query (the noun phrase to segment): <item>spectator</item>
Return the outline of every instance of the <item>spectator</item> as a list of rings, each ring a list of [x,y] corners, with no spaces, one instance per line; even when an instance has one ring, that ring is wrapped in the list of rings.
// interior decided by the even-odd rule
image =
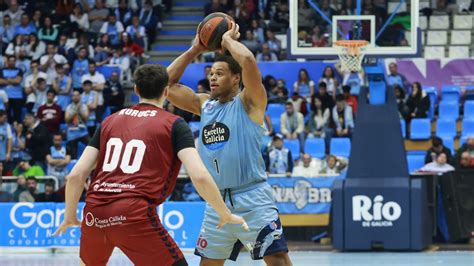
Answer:
[[[89,59],[93,59],[95,55],[95,51],[93,46],[90,43],[89,37],[87,33],[83,33],[79,35],[78,40],[78,41],[75,46],[75,51],[79,51],[79,49],[83,47],[86,48],[88,56]]]
[[[201,86],[204,91],[210,92],[210,86],[208,77],[212,67],[210,65],[206,65],[204,69],[204,78],[198,81],[198,89],[200,85]]]
[[[11,19],[12,24],[15,25],[19,24],[23,14],[23,10],[18,6],[18,1],[16,0],[11,0],[10,3],[8,10],[5,11],[3,15],[5,16],[9,16]]]
[[[318,87],[318,95],[312,97],[311,106],[311,108],[314,112],[315,108],[315,99],[318,98],[321,100],[323,110],[327,108],[331,109],[332,110],[335,105],[334,98],[327,93],[327,84],[324,82],[319,82]]]
[[[31,61],[28,56],[27,51],[25,47],[22,47],[17,55],[16,67],[20,69],[25,75],[28,74],[29,74]]]
[[[299,112],[295,112],[294,108],[292,103],[288,102],[285,105],[286,112],[282,114],[280,119],[281,125],[281,131],[284,136],[289,140],[298,139],[300,143],[300,149],[302,153],[304,150],[304,119],[303,115]]]
[[[66,166],[70,163],[71,159],[71,155],[69,150],[63,143],[62,134],[55,134],[53,137],[53,146],[49,147],[49,152],[46,157],[46,159],[48,166],[47,171],[48,175],[54,176],[58,179],[59,187],[63,186],[65,177],[68,173]]]
[[[19,196],[19,202],[30,202],[34,203],[36,200],[37,195],[38,197],[39,192],[37,188],[37,179],[33,176],[28,176],[26,181],[27,183],[27,190],[23,191]]]
[[[77,145],[79,141],[87,143],[89,133],[88,132],[86,124],[88,120],[89,115],[89,111],[87,106],[81,102],[81,96],[80,91],[74,90],[72,96],[72,102],[68,106],[65,113],[65,121],[67,124],[67,141],[70,142],[70,147],[71,153],[73,158],[77,158]]]
[[[119,75],[117,72],[113,72],[109,80],[106,82],[103,94],[104,94],[104,101],[105,106],[110,107],[112,113],[116,112],[124,107],[124,102],[125,96],[119,79]]]
[[[41,56],[45,53],[46,47],[45,43],[43,41],[39,40],[36,34],[34,33],[33,33],[29,35],[28,41],[29,41],[27,46],[26,47],[27,53],[29,57],[33,60],[39,60]]]
[[[74,5],[76,1],[74,0],[65,0],[61,1],[57,1],[55,16],[55,22],[56,24],[67,23],[69,20],[69,16],[73,11]]]
[[[8,116],[10,122],[19,121],[21,116],[21,109],[24,105],[23,94],[23,90],[21,85],[23,78],[23,73],[20,69],[16,67],[16,60],[15,56],[9,55],[7,61],[7,67],[0,70],[0,89],[5,90],[8,96],[9,100],[9,105]]]
[[[317,137],[324,138],[329,125],[330,112],[330,108],[323,108],[322,102],[320,98],[316,97],[314,99],[314,108],[311,112],[309,118],[306,131],[308,137]]]
[[[14,28],[12,25],[11,19],[10,16],[6,15],[4,15],[3,18],[3,24],[0,28],[1,44],[2,42],[1,48],[2,46],[2,51],[4,51],[5,47],[14,40],[15,35],[14,34]]]
[[[427,151],[425,157],[425,164],[427,164],[431,162],[436,161],[436,158],[442,153],[444,153],[447,158],[447,163],[451,163],[453,159],[452,158],[451,152],[448,148],[443,145],[443,141],[441,138],[437,137],[433,137],[432,140],[432,145]]]
[[[450,171],[454,171],[455,170],[453,166],[449,165],[447,162],[447,157],[445,153],[440,153],[436,158],[436,160],[432,162],[428,163],[421,168],[420,171],[425,172],[445,173]]]
[[[130,35],[133,42],[139,45],[143,48],[145,48],[145,27],[139,24],[140,23],[139,16],[137,15],[133,15],[132,20],[132,24],[130,25],[126,28],[126,32]]]
[[[124,25],[130,25],[131,23],[131,19],[133,12],[131,8],[129,8],[128,4],[128,0],[119,0],[118,7],[116,7],[113,11],[116,16],[117,19]]]
[[[15,202],[19,202],[19,197],[21,193],[27,190],[26,181],[26,180],[25,176],[19,175],[17,178],[17,187],[15,191],[13,193],[13,201]]]
[[[109,61],[109,65],[115,66],[119,67],[121,71],[120,76],[121,78],[122,76],[124,80],[131,80],[131,61],[129,56],[127,52],[127,47],[117,46],[113,49],[113,55],[110,59]]]
[[[353,113],[352,108],[345,102],[343,94],[336,97],[336,106],[333,108],[332,115],[336,128],[336,133],[335,131],[337,137],[351,137],[354,126]]]
[[[31,24],[33,24],[38,31],[39,29],[42,25],[43,19],[42,21],[43,16],[42,11],[39,9],[35,9],[32,16],[31,17]],[[45,1],[47,0],[42,0]]]
[[[338,175],[343,171],[344,171],[348,163],[344,160],[336,157],[337,156],[332,155],[328,155],[326,158],[325,162],[322,167],[320,174],[327,175]]]
[[[8,125],[6,112],[4,110],[0,110],[0,162],[2,163],[1,168],[2,172],[3,170],[3,162],[7,162],[10,161],[11,157],[12,145],[12,135],[13,137],[12,130],[10,125],[9,123]]]
[[[141,9],[139,13],[139,17],[140,25],[144,26],[147,34],[148,39],[148,43],[153,43],[156,35],[156,33],[158,22],[158,17],[155,12],[153,8],[152,1],[150,0],[145,0],[143,8]],[[150,49],[150,44],[148,48]]]
[[[279,56],[280,55],[281,47],[281,42],[280,40],[276,38],[275,34],[270,30],[267,30],[266,33],[266,43],[272,52]]]
[[[48,130],[40,120],[35,117],[32,113],[27,113],[25,117],[25,126],[27,127],[26,142],[26,146],[35,164],[40,165],[44,170],[46,167],[45,160],[48,150],[50,146],[51,140],[50,134]]]
[[[396,98],[399,115],[401,118],[405,118],[408,116],[409,112],[408,108],[405,102],[405,93],[404,91],[398,84],[394,85],[394,89]]]
[[[465,153],[466,153],[469,155],[471,164],[474,164],[474,137],[470,136],[472,137],[468,137],[466,141],[458,150],[455,156],[454,161],[457,164],[459,164],[462,156],[461,155]]]
[[[219,0],[212,0],[211,2],[205,5],[204,10],[204,15],[206,16],[212,13],[216,12],[220,12],[227,13],[228,9],[223,5],[221,4]]]
[[[56,100],[58,105],[60,106],[62,110],[65,110],[70,101],[71,98],[72,80],[70,76],[65,74],[65,70],[63,65],[59,64],[57,64],[55,68],[56,68],[57,77],[53,80],[52,88],[57,96]]]
[[[76,3],[73,8],[73,12],[70,16],[70,20],[72,25],[72,31],[77,33],[77,35],[81,32],[87,32],[90,28],[89,17],[87,13],[84,13],[82,6],[78,3]]]
[[[325,14],[325,16],[331,20],[332,20],[332,16],[337,14],[335,10],[330,6],[330,4],[329,0],[322,0],[321,5],[321,12]],[[321,24],[319,25],[327,26],[328,24],[329,23],[318,14],[316,24]]]
[[[40,40],[45,42],[49,44],[50,43],[56,43],[58,39],[58,35],[59,33],[58,29],[53,26],[51,18],[49,16],[45,16],[47,17],[44,17],[42,26],[39,30],[38,33],[38,37]]]
[[[82,81],[89,80],[92,82],[92,90],[96,92],[98,96],[98,100],[97,105],[95,108],[96,112],[97,122],[101,122],[102,115],[104,110],[103,106],[104,104],[103,91],[106,83],[104,75],[97,71],[96,69],[96,65],[94,61],[89,62],[89,73],[85,75],[82,77]]]
[[[89,68],[89,62],[87,58],[87,49],[84,47],[79,48],[78,57],[74,62],[72,68],[72,83],[73,89],[78,90],[80,90],[82,85],[83,80],[82,79],[85,74],[87,74]],[[97,0],[100,1],[102,0]]]
[[[314,25],[313,29],[312,27],[311,37],[310,35],[312,47],[327,47],[329,42],[327,34],[324,34],[320,26],[318,25]]]
[[[2,175],[3,169],[3,164],[4,163],[0,162],[0,202],[12,202],[13,200],[13,196],[10,192],[6,191],[3,190],[3,173]]]
[[[258,49],[259,49],[259,44],[257,40],[256,40],[252,31],[253,30],[248,29],[245,33],[245,40],[242,40],[241,43],[242,43],[254,54],[256,54]]]
[[[315,11],[311,8],[309,6],[308,2],[304,0],[298,0],[298,28],[302,28],[306,30],[308,30],[315,25],[315,19],[316,15]]]
[[[54,102],[56,96],[56,92],[52,89],[48,89],[46,96],[46,103],[40,106],[37,112],[37,116],[46,127],[51,134],[54,134],[59,132],[60,123],[62,119],[62,112],[61,107]]]
[[[272,147],[265,158],[267,173],[270,174],[285,174],[290,177],[293,170],[293,162],[292,158],[291,151],[283,146],[283,136],[277,133],[273,138]]]
[[[30,160],[29,162],[30,157],[31,156],[27,155],[22,158],[17,166],[13,171],[13,176],[17,176],[22,175],[26,177],[39,176],[45,176],[44,171],[40,166],[36,165],[31,165]]]
[[[327,66],[324,70],[321,78],[318,83],[319,85],[322,81],[326,84],[326,88],[329,95],[331,95],[335,100],[337,93],[337,89],[339,85],[338,81],[335,77],[335,74],[333,68],[329,66]]]
[[[16,26],[14,31],[14,35],[29,35],[33,33],[34,35],[37,31],[37,30],[33,23],[30,23],[30,19],[28,15],[27,14],[23,14],[21,17],[21,23]]]
[[[40,67],[41,71],[44,71],[47,75],[47,79],[46,77],[47,83],[48,85],[52,85],[54,80],[57,78],[56,65],[62,65],[67,63],[67,59],[62,55],[58,54],[56,46],[53,44],[48,44],[47,49],[47,54],[43,55],[40,59]]]
[[[392,86],[398,85],[403,88],[405,92],[409,92],[408,91],[410,87],[410,84],[404,75],[398,73],[398,68],[396,63],[394,62],[393,62],[389,64],[389,70],[390,74],[387,77],[387,81],[388,85],[394,87]]]
[[[278,30],[282,31],[284,29],[288,29],[289,25],[289,10],[288,3],[284,2],[279,2],[277,5],[277,9],[273,16],[271,21],[270,24],[270,28],[274,30]]]
[[[96,122],[96,112],[95,112],[98,105],[99,96],[97,92],[92,90],[92,82],[89,80],[85,80],[83,84],[83,92],[81,96],[81,103],[87,106],[89,115],[86,124],[88,128],[89,134],[90,135],[91,135],[95,132]]]
[[[304,154],[302,157],[302,165],[297,165],[299,166],[294,167],[292,176],[297,177],[304,177],[308,178],[315,177],[319,174],[319,168],[316,163],[315,161],[314,163],[312,157],[308,154]]]
[[[7,171],[11,171],[20,161],[23,156],[25,156],[26,140],[24,134],[23,136],[23,131],[24,127],[22,123],[16,122],[14,122],[13,127],[15,131],[13,132],[12,137],[11,161],[7,163]]]
[[[44,192],[38,194],[36,198],[35,202],[56,202],[57,200],[57,196],[55,192],[54,191],[54,182],[49,180],[50,181],[46,181],[44,185]]]
[[[430,105],[430,100],[428,95],[421,88],[421,84],[418,82],[414,82],[412,88],[412,93],[409,97],[407,101],[407,105],[409,113],[409,116],[407,120],[410,120],[414,118],[427,118],[428,116]]]
[[[39,67],[39,62],[36,60],[34,60],[30,62],[30,72],[32,73],[27,76],[26,76],[24,84],[25,86],[25,91],[31,92],[33,91],[33,87],[37,87],[37,82],[39,78],[46,80],[47,78],[47,74],[41,71]],[[35,101],[34,97],[29,99],[30,103]],[[27,99],[28,101],[28,96]]]
[[[250,29],[258,42],[260,43],[264,43],[265,39],[264,34],[264,29],[263,29],[265,24],[264,23],[260,24],[259,20],[255,19],[252,19]]]
[[[90,27],[90,31],[91,31],[95,33],[99,33],[109,14],[109,9],[106,8],[104,4],[106,2],[103,0],[95,0],[95,7],[90,10],[89,15]]]
[[[124,53],[127,53],[131,58],[131,62],[132,68],[137,64],[139,63],[140,57],[147,58],[150,56],[144,54],[145,50],[144,51],[144,46],[134,43],[130,36],[128,32],[123,32],[121,35],[120,45],[124,48]]]
[[[113,13],[109,13],[108,17],[108,21],[103,24],[100,30],[101,35],[102,34],[108,34],[110,38],[112,46],[113,45],[118,45],[120,41],[120,36],[121,34],[124,30],[123,24],[119,21],[117,21],[116,15]]]
[[[365,73],[363,69],[357,72],[358,71],[350,71],[346,69],[343,69],[343,68],[340,62],[335,65],[337,71],[343,78],[342,86],[346,85],[350,86],[354,94],[358,94],[360,90],[360,87],[365,85]]]
[[[276,54],[270,50],[269,46],[267,43],[263,43],[265,44],[262,44],[262,51],[258,53],[257,52],[256,60],[260,62],[263,61],[278,61],[278,58]]]
[[[343,86],[343,95],[346,102],[348,106],[350,106],[352,109],[354,117],[355,116],[357,112],[357,105],[358,107],[357,97],[351,95],[351,87],[346,85],[347,86]]]
[[[309,98],[314,95],[314,81],[310,78],[307,70],[303,68],[299,70],[298,79],[294,84],[293,86],[294,88],[294,92],[296,92],[301,96],[307,98]]]
[[[95,50],[95,55],[94,59],[97,63],[98,67],[99,66],[106,64],[110,58],[112,54],[112,44],[110,43],[110,39],[108,34],[105,34],[100,37],[100,42],[96,45]]]
[[[13,41],[9,43],[5,51],[5,55],[11,56],[15,56],[16,57],[19,53],[21,49],[26,49],[27,46],[28,36],[16,35]]]
[[[460,160],[457,165],[456,168],[457,169],[470,169],[474,168],[474,158],[471,158],[471,157],[468,152],[463,152],[460,156]]]

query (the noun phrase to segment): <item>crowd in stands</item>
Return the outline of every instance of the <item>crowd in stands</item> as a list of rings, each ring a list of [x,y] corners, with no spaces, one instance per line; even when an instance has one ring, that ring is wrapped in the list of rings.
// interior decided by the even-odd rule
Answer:
[[[65,178],[71,165],[80,155],[96,127],[107,115],[123,108],[125,100],[124,89],[131,84],[131,72],[147,58],[146,52],[161,27],[163,11],[171,9],[171,1],[96,0],[34,1],[8,0],[0,2],[0,47],[2,54],[0,61],[0,158],[3,176],[18,176],[18,188],[12,196],[12,201],[64,201]],[[42,176],[52,176],[56,179],[43,181]],[[41,190],[40,194],[37,186],[40,179]]]

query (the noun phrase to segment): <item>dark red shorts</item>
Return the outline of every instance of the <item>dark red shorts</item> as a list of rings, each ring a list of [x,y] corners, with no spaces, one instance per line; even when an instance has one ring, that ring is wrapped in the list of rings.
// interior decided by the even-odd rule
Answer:
[[[158,265],[169,266],[187,265],[182,253],[161,223],[156,212],[156,206],[148,203],[146,200],[138,198],[130,198],[116,201],[111,204],[99,206],[91,206],[87,203],[84,209],[81,229],[80,252],[80,257],[87,266],[96,265],[106,265],[113,251],[114,247],[120,248],[129,259],[136,265]]]

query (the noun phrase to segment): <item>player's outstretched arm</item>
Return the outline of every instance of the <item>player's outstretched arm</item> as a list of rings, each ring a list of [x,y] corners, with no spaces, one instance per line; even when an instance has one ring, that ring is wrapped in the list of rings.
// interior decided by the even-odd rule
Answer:
[[[66,208],[64,216],[64,220],[57,230],[53,235],[57,235],[66,232],[67,228],[74,226],[79,226],[80,222],[77,218],[77,208],[79,200],[84,189],[84,184],[87,178],[90,174],[94,167],[95,167],[99,151],[95,147],[87,146],[82,155],[74,167],[71,172],[67,177],[66,194]]]
[[[217,186],[208,171],[205,167],[195,148],[186,148],[178,151],[178,157],[186,168],[186,171],[189,175],[193,184],[200,196],[204,198],[218,214],[220,218],[219,228],[228,223],[231,224],[241,224],[245,230],[248,230],[248,226],[243,218],[239,216],[231,214],[230,210],[226,206],[222,198]]]
[[[198,36],[196,36],[193,45],[185,52],[173,61],[171,65],[167,69],[169,77],[169,83],[168,81],[169,89],[167,98],[171,103],[179,108],[200,116],[200,110],[202,105],[210,96],[206,94],[196,94],[193,90],[186,86],[178,84],[179,81],[188,65],[200,54],[206,50],[199,42]]]
[[[267,103],[267,98],[266,91],[262,83],[262,77],[255,58],[252,52],[243,44],[237,41],[240,35],[239,32],[239,27],[237,23],[232,23],[232,28],[223,35],[221,45],[224,49],[229,51],[234,59],[237,61],[242,68],[242,80],[244,85],[244,89],[241,94],[241,98],[245,106],[247,112],[252,120],[259,124],[263,124],[264,115]]]

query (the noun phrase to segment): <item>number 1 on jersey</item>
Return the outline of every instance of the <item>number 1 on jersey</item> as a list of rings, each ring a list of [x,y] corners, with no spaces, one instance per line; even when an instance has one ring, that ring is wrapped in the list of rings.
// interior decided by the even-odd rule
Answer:
[[[217,174],[221,174],[220,173],[219,167],[217,159],[214,159],[214,163],[216,168]]]

